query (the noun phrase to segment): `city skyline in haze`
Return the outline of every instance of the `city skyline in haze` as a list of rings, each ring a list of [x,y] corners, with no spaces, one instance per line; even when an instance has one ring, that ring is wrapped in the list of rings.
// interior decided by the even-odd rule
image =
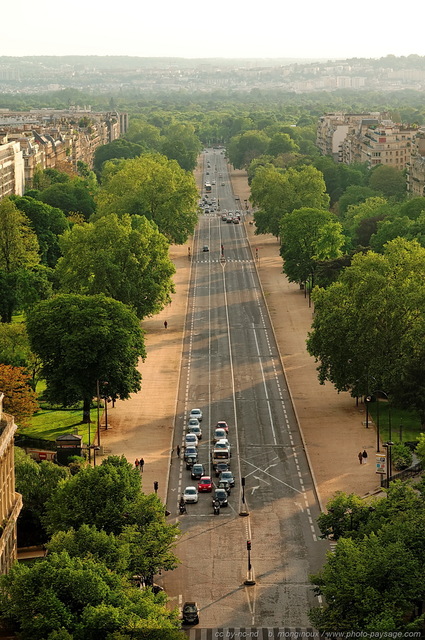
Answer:
[[[96,55],[189,58],[282,58],[324,60],[358,58],[379,58],[387,56],[425,55],[425,44],[423,33],[424,4],[414,0],[404,21],[400,10],[393,11],[387,3],[372,3],[361,0],[350,6],[343,6],[339,0],[326,0],[322,3],[311,0],[302,3],[279,3],[269,0],[253,5],[239,2],[230,4],[221,0],[209,4],[186,0],[182,4],[173,1],[133,3],[126,0],[120,3],[75,0],[71,5],[58,4],[52,0],[39,0],[29,19],[24,19],[29,10],[26,0],[17,0],[2,7],[2,24],[8,27],[3,29],[0,45],[0,56],[31,56]]]

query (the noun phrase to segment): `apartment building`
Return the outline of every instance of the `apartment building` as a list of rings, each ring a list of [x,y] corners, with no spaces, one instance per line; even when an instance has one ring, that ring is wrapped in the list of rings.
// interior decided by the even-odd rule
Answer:
[[[62,171],[67,170],[77,172],[78,161],[82,161],[92,168],[96,149],[100,146],[119,138],[128,128],[128,114],[114,111],[103,113],[92,112],[88,107],[81,109],[57,110],[42,109],[25,112],[13,112],[0,109],[0,199],[11,194],[21,195],[26,189],[31,188],[36,169],[57,168]]]
[[[407,167],[407,188],[408,192],[411,197],[425,197],[425,129],[421,128],[417,132],[412,145],[411,157]]]
[[[22,496],[15,491],[14,452],[14,435],[16,428],[13,417],[3,412],[3,395],[0,391],[0,574],[6,574],[14,562],[17,558],[17,522],[18,516],[22,508]]]
[[[352,145],[354,150],[350,154],[350,159],[354,158],[355,162],[367,163],[370,168],[380,164],[394,167],[400,170],[404,169],[410,161],[412,145],[418,128],[396,124],[388,120],[383,120],[378,123],[363,122],[359,124],[356,132],[348,134],[346,148]],[[346,162],[348,159],[343,157],[341,161]]]
[[[342,162],[342,151],[345,139],[350,129],[354,129],[359,122],[366,118],[372,118],[379,122],[380,113],[361,114],[337,112],[326,114],[319,119],[316,140],[316,144],[323,155],[331,156],[337,162]]]
[[[23,153],[18,142],[7,141],[7,137],[3,136],[0,131],[0,200],[5,197],[13,194],[22,195],[24,191],[25,182]]]

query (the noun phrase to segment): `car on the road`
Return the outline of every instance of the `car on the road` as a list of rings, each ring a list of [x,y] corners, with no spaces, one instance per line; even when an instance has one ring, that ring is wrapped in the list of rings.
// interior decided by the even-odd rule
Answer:
[[[231,450],[231,446],[229,441],[225,438],[220,438],[214,445],[214,449],[218,450],[219,449],[224,449],[229,451]]]
[[[216,180],[212,180],[211,184],[214,185],[216,185]]]
[[[194,464],[198,462],[198,457],[197,452],[196,454],[192,454],[185,457],[186,469],[190,469],[192,468]]]
[[[226,431],[222,428],[216,428],[214,432],[213,437],[214,442],[216,442],[222,439],[226,438]]]
[[[219,479],[217,486],[217,488],[221,488],[225,490],[228,496],[231,492],[231,487],[229,481],[227,480],[221,480]]]
[[[198,440],[202,439],[202,431],[198,421],[197,420],[198,424],[196,425],[188,425],[188,432],[191,433],[195,434],[197,436]]]
[[[224,462],[218,462],[215,467],[215,476],[218,477],[220,476],[222,472],[227,471],[229,470],[229,466],[228,463]]]
[[[213,487],[213,485],[211,477],[207,476],[202,476],[204,477],[201,477],[198,483],[198,492],[211,492]]]
[[[188,426],[189,428],[193,426],[200,426],[200,423],[198,419],[196,418],[189,418],[188,422]]]
[[[221,182],[221,186],[225,186],[225,182],[223,182],[225,181]]]
[[[228,501],[227,492],[222,488],[218,488],[214,490],[213,501],[218,500],[220,504],[221,508],[222,507],[228,506]]]
[[[197,447],[198,445],[198,439],[195,433],[188,433],[185,437],[185,446],[188,447],[193,446]]]
[[[202,412],[199,408],[195,408],[191,410],[189,415],[189,419],[193,418],[197,418],[199,422],[201,422],[203,418],[203,416]]]
[[[194,486],[187,486],[184,491],[183,496],[185,503],[197,503],[198,501],[198,491],[196,487]]]
[[[204,211],[205,214],[210,213],[210,209],[209,208],[205,208]]]
[[[233,218],[233,223],[235,224],[239,224],[240,222],[238,218],[236,217]]]
[[[232,223],[233,221],[233,216],[229,216],[228,214],[227,219],[226,223],[227,222],[228,223]]]
[[[209,247],[208,245],[204,245],[202,251],[205,252],[209,252]]]
[[[230,486],[233,487],[235,486],[235,480],[232,471],[228,470],[226,470],[221,472],[219,477],[219,481],[225,480],[229,482]]]
[[[204,467],[201,463],[197,463],[193,465],[191,469],[191,478],[199,480],[205,473]]]
[[[226,434],[228,433],[228,429],[229,429],[228,425],[226,421],[218,421],[215,428],[220,428],[225,430]]]
[[[184,624],[199,624],[199,610],[198,606],[196,602],[185,602],[182,609],[182,620]]]
[[[227,221],[227,215],[222,215],[221,217],[222,221],[228,222]]]

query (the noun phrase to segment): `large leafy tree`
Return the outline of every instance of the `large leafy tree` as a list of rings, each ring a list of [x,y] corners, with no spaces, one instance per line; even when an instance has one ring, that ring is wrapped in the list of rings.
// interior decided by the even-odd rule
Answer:
[[[69,223],[63,211],[30,197],[14,197],[13,201],[19,210],[25,214],[30,222],[32,229],[36,232],[39,248],[41,263],[49,267],[54,267],[61,254],[59,249],[58,236],[66,231],[69,227]]]
[[[71,557],[65,552],[53,553],[30,567],[16,563],[8,574],[0,577],[0,614],[2,618],[12,624],[23,640],[72,640],[100,640],[104,638],[131,638],[143,640],[178,640],[182,638],[177,612],[165,609],[165,598],[162,594],[154,595],[150,589],[141,590],[131,586],[122,576],[109,570],[107,566],[90,558]]]
[[[45,514],[45,507],[47,499],[53,494],[59,482],[68,478],[70,474],[69,469],[49,461],[36,462],[21,448],[15,446],[15,470],[16,490],[23,496],[23,508],[19,516],[18,527],[18,536],[19,546],[28,546],[45,543],[48,537],[43,521]]]
[[[125,214],[120,218],[114,213],[98,219],[94,222],[75,226],[61,237],[60,244],[63,256],[59,261],[55,272],[62,292],[92,295],[103,293],[132,307],[140,318],[159,312],[170,300],[170,294],[173,290],[172,276],[176,270],[168,255],[169,244],[167,240],[158,230],[156,224],[142,216],[132,216]]]
[[[27,317],[27,330],[33,351],[40,356],[43,363],[43,375],[47,383],[46,396],[51,400],[67,406],[83,400],[83,420],[87,423],[90,419],[90,406],[92,398],[96,395],[97,381],[107,381],[110,395],[124,399],[140,388],[141,376],[137,369],[138,359],[146,356],[142,332],[137,316],[125,304],[102,295],[89,296],[60,294],[35,306]]]
[[[283,271],[291,282],[305,282],[315,270],[317,260],[337,259],[342,253],[341,248],[344,244],[345,239],[342,233],[342,227],[335,215],[328,211],[310,208],[302,208],[283,215],[281,226],[281,246],[280,253],[284,261]]]
[[[286,213],[305,207],[320,209],[327,209],[329,205],[329,197],[326,193],[326,187],[322,173],[313,167],[305,165],[297,168],[290,168],[284,171],[268,166],[258,168],[251,185],[251,200],[255,206],[259,207],[259,212],[255,214],[257,233],[271,233],[277,237],[279,236],[281,220]]]
[[[270,143],[270,139],[265,132],[256,130],[251,130],[239,134],[231,139],[227,147],[227,151],[230,162],[235,166],[233,167],[240,169],[247,168],[253,159],[266,154]]]
[[[31,375],[23,368],[0,364],[0,390],[4,395],[3,405],[5,412],[13,415],[17,425],[23,427],[28,426],[29,419],[39,407],[36,394],[31,385]]]
[[[71,529],[77,531],[85,524],[119,537],[122,544],[128,545],[127,570],[134,574],[142,575],[147,581],[160,570],[174,569],[178,562],[172,550],[179,527],[165,523],[164,506],[155,494],[145,494],[141,492],[141,475],[122,457],[109,457],[96,467],[87,467],[61,484],[46,502],[46,514],[44,519],[48,531],[52,534]],[[64,549],[72,551],[70,547],[72,540],[68,536]]]
[[[318,523],[324,537],[328,537],[338,540],[335,553],[329,555],[326,564],[320,573],[311,578],[316,587],[315,592],[325,596],[326,602],[323,607],[313,609],[310,614],[311,620],[321,632],[356,630],[365,631],[425,630],[422,610],[425,593],[425,581],[422,570],[425,560],[425,505],[423,493],[401,481],[390,484],[386,497],[366,501],[353,494],[338,493],[327,505],[327,512],[320,515]]]
[[[196,168],[198,156],[202,148],[201,142],[195,133],[194,128],[191,124],[173,123],[163,130],[163,138],[161,144],[161,151],[168,159],[177,161],[181,168],[187,171],[192,171]]]
[[[94,198],[86,181],[82,178],[76,178],[64,183],[54,183],[39,193],[39,199],[55,208],[61,209],[65,214],[80,213],[86,220],[95,212],[95,203]]]
[[[404,199],[406,195],[406,178],[402,171],[394,167],[385,165],[379,165],[372,170],[369,179],[369,186],[376,191],[381,192],[384,196],[388,198],[392,197],[398,200]]]
[[[136,157],[141,155],[145,150],[143,146],[135,141],[130,141],[124,138],[120,138],[104,145],[97,147],[94,156],[94,168],[100,175],[104,163],[109,160],[123,158],[127,159]]]
[[[0,202],[0,287],[2,294],[0,300],[0,316],[2,322],[10,322],[15,309],[25,298],[25,287],[21,288],[21,283],[25,285],[25,281],[34,277],[37,271],[37,267],[40,261],[39,248],[36,235],[31,227],[29,219],[16,206],[12,199],[6,198]]]
[[[425,249],[416,242],[398,238],[387,244],[383,255],[372,252],[354,255],[351,266],[344,270],[338,281],[325,290],[319,289],[312,293],[315,304],[315,316],[307,344],[309,352],[319,361],[318,371],[320,383],[330,380],[338,391],[351,389],[354,396],[371,392],[367,387],[367,379],[375,379],[375,388],[383,389],[393,400],[417,410],[425,423],[425,398],[423,376],[423,362],[425,351],[420,335],[425,332]]]
[[[106,162],[102,185],[97,199],[99,212],[99,217],[113,212],[121,216],[125,214],[144,216],[156,223],[159,230],[171,243],[182,244],[194,230],[198,218],[197,207],[198,194],[193,175],[183,170],[175,160],[170,160],[159,154],[146,154],[137,158],[120,162],[113,166]]]

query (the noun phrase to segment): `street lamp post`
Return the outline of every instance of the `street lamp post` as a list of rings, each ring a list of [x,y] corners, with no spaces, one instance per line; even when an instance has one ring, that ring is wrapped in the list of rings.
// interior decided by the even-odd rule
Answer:
[[[391,404],[387,393],[381,390],[376,390],[372,392],[374,396],[375,394],[377,405],[377,452],[380,453],[380,419],[379,402],[379,398],[378,394],[382,395],[386,398],[388,406],[388,429],[389,441],[391,441],[392,430],[391,411]]]
[[[392,473],[392,447],[394,443],[390,440],[388,442],[384,443],[383,444],[383,445],[387,450],[386,470],[387,482],[386,484],[388,489],[390,480]]]

